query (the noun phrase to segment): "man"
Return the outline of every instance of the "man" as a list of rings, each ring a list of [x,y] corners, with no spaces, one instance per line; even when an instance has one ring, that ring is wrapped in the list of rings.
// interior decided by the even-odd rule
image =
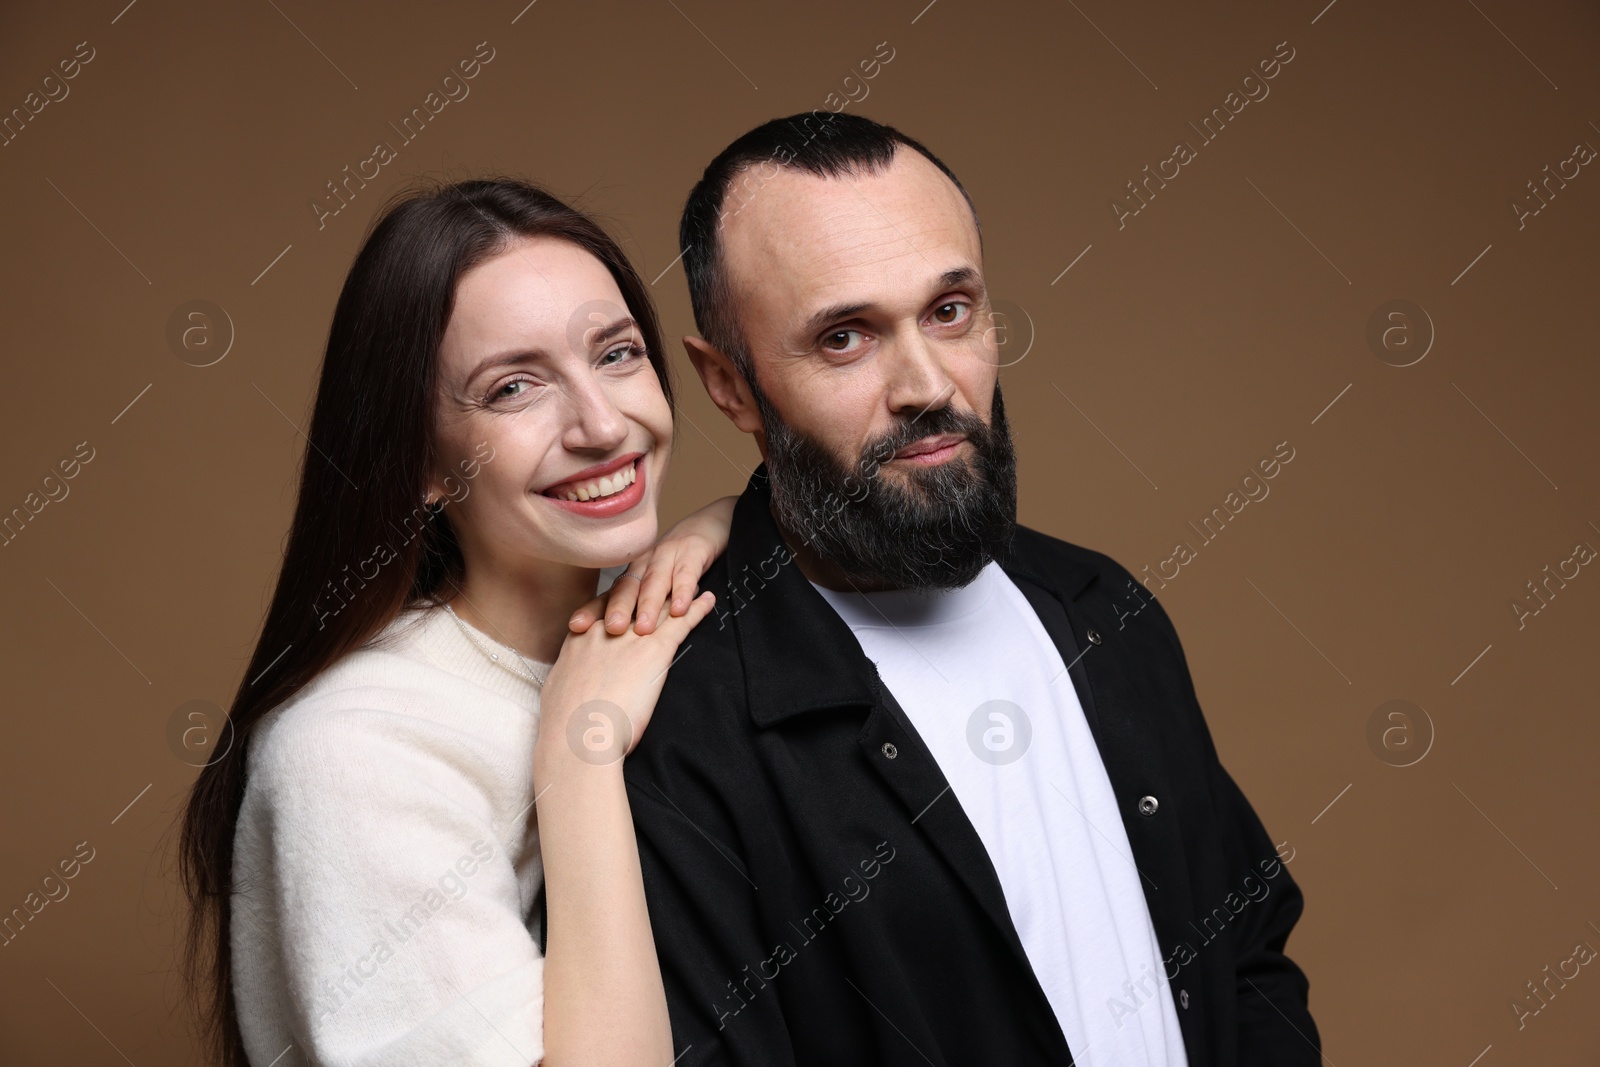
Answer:
[[[977,215],[955,176],[921,144],[865,118],[817,113],[765,123],[712,161],[685,207],[680,237],[700,337],[684,341],[711,399],[741,430],[754,434],[764,460],[737,504],[728,550],[703,581],[720,599],[669,673],[650,728],[625,764],[646,892],[682,1065],[890,1064],[1289,1065],[1321,1062],[1304,976],[1283,949],[1303,902],[1278,850],[1217,758],[1172,624],[1152,595],[1110,558],[1017,525],[1015,463],[998,381],[999,352],[984,280]]]

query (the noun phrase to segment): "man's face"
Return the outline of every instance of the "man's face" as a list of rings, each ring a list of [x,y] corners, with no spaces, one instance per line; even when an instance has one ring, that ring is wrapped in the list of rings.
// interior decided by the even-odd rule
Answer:
[[[781,526],[842,569],[852,584],[917,588],[955,587],[968,583],[1008,543],[1015,516],[1015,468],[997,380],[998,340],[983,279],[978,233],[970,208],[956,186],[918,152],[902,147],[885,170],[830,179],[782,168],[725,227],[723,253],[763,423],[757,439],[771,475],[774,513]]]

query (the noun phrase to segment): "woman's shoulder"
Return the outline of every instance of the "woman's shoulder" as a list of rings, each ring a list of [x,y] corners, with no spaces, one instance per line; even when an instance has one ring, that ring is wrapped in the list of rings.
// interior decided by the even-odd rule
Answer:
[[[464,757],[476,760],[502,746],[531,744],[537,713],[537,689],[509,676],[505,681],[479,667],[452,629],[450,617],[438,608],[409,607],[364,645],[345,654],[293,695],[266,713],[251,733],[248,758],[250,770],[289,775],[310,765],[343,764],[347,769],[422,756],[454,762]]]
[[[452,687],[465,681],[428,651],[439,622],[437,609],[410,606],[360,646],[342,655],[271,712],[278,715],[313,705],[320,710],[363,701],[402,706],[443,685]]]

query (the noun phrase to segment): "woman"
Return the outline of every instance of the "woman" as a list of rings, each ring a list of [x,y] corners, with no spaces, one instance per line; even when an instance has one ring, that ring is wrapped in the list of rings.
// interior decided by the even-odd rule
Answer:
[[[230,713],[231,743],[203,768],[185,815],[181,867],[191,900],[190,975],[207,966],[208,1024],[226,1066],[671,1063],[674,1053],[620,764],[642,733],[683,636],[711,609],[711,594],[693,595],[696,582],[726,543],[731,497],[687,517],[656,546],[656,505],[673,435],[670,382],[649,293],[616,244],[591,220],[524,181],[469,181],[403,197],[384,210],[354,262],[334,311],[285,560],[261,636]]]

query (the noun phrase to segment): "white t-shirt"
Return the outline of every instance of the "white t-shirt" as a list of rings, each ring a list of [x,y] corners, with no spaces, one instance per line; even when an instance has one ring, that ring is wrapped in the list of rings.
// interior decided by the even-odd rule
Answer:
[[[544,878],[534,811],[533,750],[539,726],[539,686],[493,663],[473,639],[510,661],[516,654],[484,631],[465,632],[449,613],[435,608],[406,610],[372,645],[346,655],[260,721],[247,752],[248,777],[234,840],[231,939],[234,988],[243,1040],[250,1062],[258,1067],[414,1067],[421,1064],[526,1067],[543,1059],[543,968],[536,899]],[[600,590],[622,571],[620,566],[601,571]]]
[[[1063,660],[1027,599],[998,565],[991,562],[969,586],[927,594],[908,591],[845,594],[814,585],[847,624],[936,760],[994,864],[1015,928],[1078,1064],[1084,1067],[1184,1067],[1187,1061],[1175,1007],[1132,853],[1106,771]]]

